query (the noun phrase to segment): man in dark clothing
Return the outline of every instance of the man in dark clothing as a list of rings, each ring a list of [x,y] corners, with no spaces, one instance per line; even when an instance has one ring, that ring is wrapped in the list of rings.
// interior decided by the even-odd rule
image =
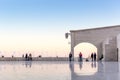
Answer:
[[[72,61],[72,54],[70,52],[69,57],[69,61]]]
[[[26,52],[25,59],[27,62],[28,60],[28,54]]]
[[[92,60],[93,62],[93,52],[91,55]]]
[[[96,61],[96,53],[94,53],[94,61]]]

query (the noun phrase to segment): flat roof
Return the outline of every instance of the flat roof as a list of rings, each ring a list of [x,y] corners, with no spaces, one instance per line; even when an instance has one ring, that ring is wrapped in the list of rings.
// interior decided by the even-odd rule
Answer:
[[[110,26],[102,27],[92,28],[86,29],[74,30],[70,30],[70,32],[74,32],[81,31],[93,30],[104,29],[111,28],[115,27],[113,28],[118,27],[120,27],[120,25],[113,25],[115,26]]]

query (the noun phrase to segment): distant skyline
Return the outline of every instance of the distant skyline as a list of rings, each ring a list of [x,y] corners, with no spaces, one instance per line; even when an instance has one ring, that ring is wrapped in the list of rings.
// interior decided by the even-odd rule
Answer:
[[[21,56],[27,52],[29,53],[33,53],[33,56],[41,55],[46,56],[68,56],[68,55],[70,51],[70,45],[67,43],[71,41],[66,39],[64,34],[70,30],[84,29],[91,28],[102,27],[116,25],[120,25],[120,4],[119,6],[120,0],[0,0],[0,55],[5,54],[3,55],[10,56],[13,54]]]

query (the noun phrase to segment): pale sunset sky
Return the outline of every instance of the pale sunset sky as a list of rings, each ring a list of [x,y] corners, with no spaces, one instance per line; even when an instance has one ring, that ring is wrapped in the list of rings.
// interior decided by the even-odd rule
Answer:
[[[120,25],[120,0],[0,0],[0,55],[10,56],[13,55],[18,56],[22,56],[22,54],[28,53],[32,53],[34,57],[39,55],[51,57],[52,56],[68,56],[68,55],[70,51],[70,44],[67,43],[70,42],[70,39],[65,39],[65,33],[70,31],[68,30],[73,30],[91,28],[109,26],[116,25]],[[94,51],[97,49],[90,48],[93,49],[90,51]],[[88,44],[86,48],[90,47]],[[76,55],[79,53],[75,53]],[[90,53],[92,52],[87,52]]]

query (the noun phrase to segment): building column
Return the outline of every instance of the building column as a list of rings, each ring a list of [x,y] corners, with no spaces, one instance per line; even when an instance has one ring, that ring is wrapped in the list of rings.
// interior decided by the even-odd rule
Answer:
[[[101,43],[97,45],[97,59],[98,61],[103,53],[102,46],[103,48],[102,43]],[[104,57],[104,56],[103,55],[103,57]]]
[[[74,62],[74,47],[71,47],[72,59]]]
[[[71,33],[71,47],[72,59],[74,62],[74,44],[75,46],[74,42],[75,44],[74,36],[75,38],[74,33]]]

